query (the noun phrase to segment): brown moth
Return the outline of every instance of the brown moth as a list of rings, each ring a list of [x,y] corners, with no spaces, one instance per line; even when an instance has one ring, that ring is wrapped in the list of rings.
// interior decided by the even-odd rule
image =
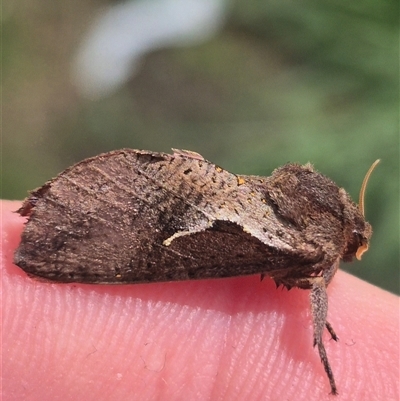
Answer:
[[[31,193],[18,211],[21,216],[29,216],[13,261],[30,275],[43,280],[64,283],[71,282],[105,284],[125,284],[227,277],[256,274],[270,277],[279,285],[309,289],[314,331],[314,343],[317,347],[333,393],[337,395],[337,389],[322,339],[325,326],[333,339],[338,339],[327,319],[328,302],[326,289],[342,260],[350,262],[355,255],[358,260],[367,249],[372,232],[370,224],[365,221],[363,201],[366,183],[376,161],[366,175],[360,193],[359,207],[353,202],[347,192],[328,178],[315,171],[311,165],[288,164],[275,170],[270,177],[248,176],[233,174],[206,160],[195,152],[175,150],[172,154],[123,149],[87,159],[69,168]]]

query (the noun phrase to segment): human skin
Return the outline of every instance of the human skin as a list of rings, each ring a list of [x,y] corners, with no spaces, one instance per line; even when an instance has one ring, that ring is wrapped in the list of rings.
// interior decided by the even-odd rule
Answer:
[[[308,291],[297,289],[276,289],[273,281],[267,277],[261,282],[258,276],[211,280],[113,286],[108,285],[52,284],[34,280],[13,264],[13,253],[18,244],[25,219],[13,212],[20,207],[21,202],[3,201],[2,206],[2,283],[2,400],[64,400],[141,400],[195,401],[200,400],[399,400],[399,298],[339,270],[328,289],[329,301],[328,317],[340,340],[336,343],[325,333],[324,340],[339,392],[338,396],[329,395],[330,387],[317,352],[312,346],[312,330]]]

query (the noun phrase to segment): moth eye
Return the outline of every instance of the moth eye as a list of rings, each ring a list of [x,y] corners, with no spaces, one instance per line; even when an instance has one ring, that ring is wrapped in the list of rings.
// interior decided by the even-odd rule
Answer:
[[[346,249],[343,256],[343,260],[347,261],[351,261],[354,256],[359,257],[361,257],[361,254],[367,250],[361,247],[365,246],[366,241],[364,239],[363,241],[363,236],[357,231],[353,231],[351,236],[348,240],[347,244]]]

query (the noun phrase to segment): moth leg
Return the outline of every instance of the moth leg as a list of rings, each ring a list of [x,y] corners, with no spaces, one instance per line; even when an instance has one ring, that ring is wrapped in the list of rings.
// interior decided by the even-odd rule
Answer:
[[[332,265],[329,269],[323,271],[323,276],[325,281],[325,285],[328,286],[331,281],[336,273],[339,267],[340,262],[340,258],[338,258]]]
[[[331,393],[335,395],[337,394],[337,389],[331,367],[329,363],[326,351],[322,341],[322,336],[325,325],[334,339],[336,336],[330,324],[326,321],[328,306],[328,299],[326,289],[326,285],[324,277],[314,277],[310,279],[310,284],[312,284],[311,292],[310,296],[313,321],[314,334],[313,347],[317,346],[322,364],[323,364],[324,368],[329,380],[331,388]]]
[[[336,341],[340,340],[339,339],[331,325],[327,320],[325,323],[325,325],[326,327],[331,336],[332,339]]]
[[[338,258],[329,269],[325,270],[323,273],[323,277],[325,281],[325,286],[328,286],[335,274],[338,268],[340,263],[340,259]],[[325,325],[333,340],[338,341],[338,337],[332,327],[330,323],[326,321]]]

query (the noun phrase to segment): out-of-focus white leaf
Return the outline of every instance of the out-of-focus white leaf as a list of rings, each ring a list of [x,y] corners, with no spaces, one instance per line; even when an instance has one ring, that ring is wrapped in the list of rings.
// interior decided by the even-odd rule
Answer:
[[[115,90],[133,75],[139,64],[141,57],[154,49],[170,46],[186,46],[195,44],[203,41],[214,35],[222,26],[224,18],[225,0],[143,0],[141,1],[132,1],[112,6],[103,12],[93,24],[77,51],[72,70],[73,81],[82,95],[91,98],[99,98],[107,95]]]

